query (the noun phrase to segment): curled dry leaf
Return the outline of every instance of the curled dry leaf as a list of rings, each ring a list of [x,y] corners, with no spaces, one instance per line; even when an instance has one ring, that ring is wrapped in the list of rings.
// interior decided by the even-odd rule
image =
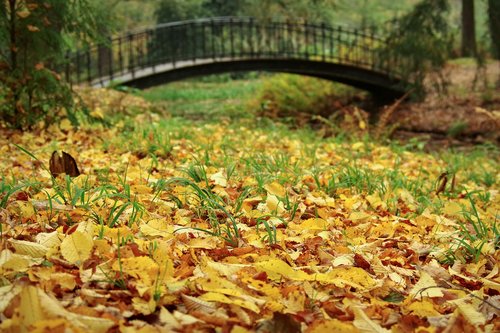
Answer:
[[[56,177],[61,174],[66,174],[72,177],[76,177],[80,175],[80,171],[79,170],[75,159],[69,154],[63,151],[61,156],[57,151],[54,151],[51,156],[49,163],[49,168],[52,176]]]

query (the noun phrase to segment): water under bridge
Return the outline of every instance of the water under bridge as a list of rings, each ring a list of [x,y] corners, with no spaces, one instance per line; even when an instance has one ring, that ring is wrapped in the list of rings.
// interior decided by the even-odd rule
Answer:
[[[345,27],[303,22],[260,22],[251,18],[226,17],[193,20],[161,24],[154,27],[131,32],[112,38],[107,42],[68,54],[65,77],[72,83],[87,83],[93,86],[105,86],[115,83],[140,88],[145,88],[191,77],[238,71],[260,71],[283,72],[312,76],[339,82],[372,92],[376,97],[397,98],[405,93],[405,83],[400,78],[401,60],[384,56],[386,39],[369,29],[350,29]]]

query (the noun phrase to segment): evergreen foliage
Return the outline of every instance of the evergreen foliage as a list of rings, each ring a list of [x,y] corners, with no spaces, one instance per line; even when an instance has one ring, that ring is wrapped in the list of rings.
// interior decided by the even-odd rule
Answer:
[[[449,9],[448,0],[422,0],[411,12],[395,20],[388,33],[388,43],[383,53],[387,59],[399,59],[403,61],[400,68],[404,80],[412,83],[415,95],[421,97],[425,94],[424,81],[428,73],[437,73],[434,82],[437,89],[442,92],[446,90],[446,78],[441,71],[449,58],[452,47],[452,37],[449,27],[447,17]]]

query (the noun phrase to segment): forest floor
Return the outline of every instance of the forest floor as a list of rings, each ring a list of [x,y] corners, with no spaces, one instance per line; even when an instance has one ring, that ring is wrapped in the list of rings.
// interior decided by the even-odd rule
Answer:
[[[443,149],[426,152],[424,140],[397,141],[370,137],[362,117],[340,135],[324,135],[308,128],[291,129],[274,119],[253,116],[239,106],[242,99],[254,96],[258,81],[240,83],[212,84],[185,82],[165,88],[170,100],[166,102],[167,112],[155,113],[156,105],[136,96],[105,89],[82,92],[92,114],[107,121],[74,128],[67,121],[26,132],[0,129],[0,332],[301,332],[498,332],[500,328],[500,237],[499,150],[495,144],[481,144],[467,150]],[[75,166],[68,157],[64,163],[53,160],[53,152],[62,150],[73,156],[81,175],[73,177],[59,173],[61,169],[74,172]],[[144,92],[153,101],[158,91]]]
[[[444,71],[448,83],[447,88],[447,94],[440,93],[437,89],[433,89],[433,83],[429,79],[428,86],[429,93],[424,101],[416,103],[407,103],[400,107],[392,116],[390,122],[399,124],[395,137],[402,138],[406,137],[425,136],[432,140],[435,146],[447,146],[482,142],[486,140],[500,142],[500,89],[498,85],[500,81],[500,61],[489,61],[483,67],[478,69],[476,64],[472,60],[463,59],[449,64]]]

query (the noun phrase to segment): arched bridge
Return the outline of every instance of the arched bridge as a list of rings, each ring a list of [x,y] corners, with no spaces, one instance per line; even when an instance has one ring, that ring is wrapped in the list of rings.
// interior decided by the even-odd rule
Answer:
[[[393,98],[401,96],[405,91],[403,82],[398,78],[398,61],[381,56],[386,40],[369,30],[348,29],[344,27],[302,22],[260,22],[250,18],[225,17],[193,20],[163,24],[110,39],[108,43],[94,46],[68,55],[66,76],[69,81],[79,83],[86,82],[94,86],[105,86],[113,82],[140,88],[144,88],[190,77],[227,72],[260,70],[293,73],[318,77],[340,82],[372,92],[378,96]]]

